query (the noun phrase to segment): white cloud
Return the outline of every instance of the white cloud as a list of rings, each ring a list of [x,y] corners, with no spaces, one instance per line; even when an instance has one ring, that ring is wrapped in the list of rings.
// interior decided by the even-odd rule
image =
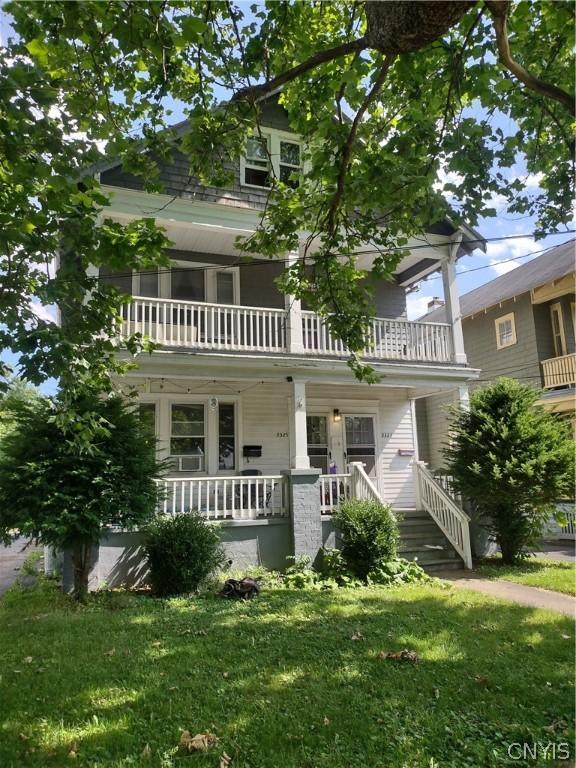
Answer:
[[[407,308],[407,316],[408,320],[415,320],[423,316],[428,310],[428,304],[434,297],[431,295],[422,295],[417,292],[412,292],[407,294],[406,300]]]
[[[486,254],[489,260],[489,264],[496,275],[499,276],[507,273],[531,259],[529,258],[523,258],[526,254],[539,249],[533,238],[529,237],[522,237],[514,240],[504,240],[487,244],[487,250]]]
[[[55,306],[53,305],[46,306],[35,300],[32,300],[29,305],[32,312],[41,320],[51,323],[55,323],[57,319],[57,311]]]

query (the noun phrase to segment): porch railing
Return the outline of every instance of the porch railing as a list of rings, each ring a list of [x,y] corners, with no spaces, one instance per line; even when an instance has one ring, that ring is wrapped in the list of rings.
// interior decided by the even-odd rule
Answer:
[[[380,503],[384,503],[382,498],[378,490],[371,479],[366,472],[364,468],[364,464],[360,462],[350,462],[350,468],[352,475],[352,494],[354,498],[376,501]]]
[[[202,349],[283,352],[286,346],[286,316],[284,310],[162,299],[149,299],[134,296],[132,303],[124,305],[121,310],[122,322],[122,335],[126,337],[138,332],[155,342],[164,346],[193,347]]]
[[[320,509],[322,515],[332,514],[337,506],[342,502],[351,497],[351,481],[352,475],[349,473],[334,474],[320,475]]]
[[[544,388],[552,388],[564,386],[572,386],[576,385],[576,354],[572,353],[564,356],[552,358],[542,361],[542,365],[544,382]]]
[[[160,504],[161,511],[165,514],[185,513],[195,510],[208,520],[245,520],[276,517],[287,517],[289,513],[288,499],[285,478],[279,474],[266,476],[249,476],[186,478],[163,478],[160,482],[163,497]]]
[[[161,346],[231,351],[288,353],[287,327],[287,311],[280,309],[252,307],[166,299],[137,297],[121,308],[121,322],[120,337],[125,338],[137,333],[142,334]],[[452,362],[453,357],[452,332],[449,324],[425,323],[379,318],[375,318],[369,328],[364,355],[367,359],[393,360],[438,363]],[[314,313],[304,311],[301,317],[304,355],[346,356],[348,352],[341,341],[332,336],[325,321]]]
[[[452,333],[450,324],[426,323],[380,318],[374,318],[369,329],[367,341],[363,356],[370,359],[386,359],[431,362],[450,362],[453,358]],[[306,352],[325,355],[347,355],[347,350],[340,340],[332,336],[324,319],[312,312],[302,312],[303,332],[303,344]]]
[[[423,508],[429,513],[462,558],[466,568],[472,569],[472,562],[469,528],[469,518],[466,514],[433,476],[424,463],[419,461],[414,464],[419,501]]]

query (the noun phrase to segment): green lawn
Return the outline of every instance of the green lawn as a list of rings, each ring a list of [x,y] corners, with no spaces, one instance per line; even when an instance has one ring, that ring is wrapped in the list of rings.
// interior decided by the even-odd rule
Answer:
[[[572,735],[565,732],[573,716],[574,627],[566,616],[505,604],[475,593],[434,585],[321,592],[269,591],[251,603],[228,602],[214,597],[165,601],[123,595],[98,597],[85,607],[75,607],[46,584],[25,593],[10,591],[0,602],[0,767],[18,766],[158,766],[211,766],[215,768],[481,768],[520,764],[505,757],[510,742],[567,742]],[[214,733],[220,740],[206,752],[179,758],[176,750],[182,731]],[[415,665],[382,658],[379,653],[406,649],[415,651],[421,660]]]
[[[576,595],[576,563],[556,561],[541,557],[533,557],[516,566],[503,566],[499,557],[495,557],[484,561],[476,569],[481,577],[499,579],[526,585],[543,588],[571,595]]]

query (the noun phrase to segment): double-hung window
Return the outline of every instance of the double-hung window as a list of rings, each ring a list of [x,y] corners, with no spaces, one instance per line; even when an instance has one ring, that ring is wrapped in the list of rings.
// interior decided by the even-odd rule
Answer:
[[[496,336],[497,349],[501,349],[516,344],[517,339],[516,336],[514,313],[510,313],[500,317],[495,320]]]
[[[205,471],[206,465],[206,427],[205,408],[204,404],[173,404],[171,410],[170,454],[175,458],[176,469],[183,471]]]
[[[274,178],[289,186],[298,187],[298,176],[302,169],[301,150],[300,142],[291,138],[289,134],[283,134],[273,131],[263,131],[259,134],[248,137],[245,155],[241,160],[241,181],[242,185],[267,189],[271,187]]]

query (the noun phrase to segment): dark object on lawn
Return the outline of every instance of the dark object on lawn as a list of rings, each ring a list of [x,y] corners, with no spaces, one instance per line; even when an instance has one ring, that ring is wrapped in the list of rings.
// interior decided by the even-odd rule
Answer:
[[[406,662],[416,664],[419,662],[419,658],[416,652],[404,648],[401,652],[389,652],[381,651],[378,656],[383,659],[392,660],[400,662]]]
[[[259,595],[261,588],[259,582],[251,578],[243,578],[242,580],[228,579],[224,584],[220,593],[222,597],[240,599],[251,599]]]

